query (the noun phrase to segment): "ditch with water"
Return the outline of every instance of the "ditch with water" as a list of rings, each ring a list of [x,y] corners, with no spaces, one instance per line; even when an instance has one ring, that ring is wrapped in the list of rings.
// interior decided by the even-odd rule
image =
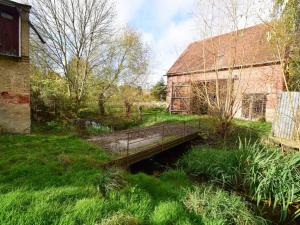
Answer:
[[[141,172],[150,175],[158,176],[165,171],[169,169],[172,169],[176,168],[176,163],[190,148],[191,150],[192,144],[190,143],[186,143],[181,145],[180,145],[149,158],[139,162],[132,165],[131,165],[129,169],[131,173],[135,174]]]

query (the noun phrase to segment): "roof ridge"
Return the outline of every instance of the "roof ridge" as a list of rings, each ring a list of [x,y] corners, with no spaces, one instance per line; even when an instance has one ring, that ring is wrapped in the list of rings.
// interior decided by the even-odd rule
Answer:
[[[232,61],[232,57],[235,57],[234,64],[255,64],[267,61],[277,60],[277,56],[274,53],[271,46],[267,42],[267,38],[265,34],[268,32],[268,23],[262,23],[241,29],[221,34],[217,36],[213,36],[208,38],[192,42],[188,46],[180,55],[168,71],[167,74],[178,73],[184,73],[188,70],[201,70],[203,66],[201,62],[205,59],[205,67],[209,69],[211,67],[228,67]],[[223,54],[221,58],[215,58],[214,53],[221,53]],[[239,37],[234,41],[231,35],[237,33]],[[213,47],[217,43],[217,50]],[[238,47],[236,48],[232,49],[231,45]]]
[[[193,42],[188,45],[191,45],[196,44],[200,42],[204,42],[210,40],[218,38],[229,35],[230,34],[234,34],[232,33],[244,31],[254,28],[262,26],[266,26],[266,23],[259,23],[261,24],[252,25],[248,27],[243,28],[236,30],[228,32],[213,36],[198,40]]]

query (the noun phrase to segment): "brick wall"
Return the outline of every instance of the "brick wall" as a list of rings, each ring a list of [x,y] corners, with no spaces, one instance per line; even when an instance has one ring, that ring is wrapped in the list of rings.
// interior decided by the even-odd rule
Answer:
[[[0,132],[19,133],[30,133],[30,89],[29,66],[29,7],[21,8],[22,19],[21,22],[21,58],[0,56]]]
[[[278,95],[282,92],[283,88],[283,82],[281,70],[281,65],[268,65],[257,67],[247,68],[239,70],[235,70],[231,73],[236,79],[234,87],[237,94],[237,110],[236,117],[242,118],[242,113],[241,106],[242,98],[243,94],[252,94],[257,93],[266,94],[266,112],[265,116],[268,121],[272,121],[275,114],[277,104]],[[207,73],[203,73],[190,75],[172,76],[168,76],[168,90],[167,101],[169,105],[171,101],[172,88],[172,84],[181,83],[193,81],[197,81],[212,80],[216,79],[216,72],[209,72]],[[227,71],[219,71],[218,73],[219,79],[227,79],[229,72]]]

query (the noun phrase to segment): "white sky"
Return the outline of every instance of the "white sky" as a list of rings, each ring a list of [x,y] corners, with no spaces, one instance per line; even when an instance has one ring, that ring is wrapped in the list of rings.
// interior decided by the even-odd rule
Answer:
[[[153,84],[159,80],[162,76],[166,74],[175,61],[184,50],[191,42],[202,39],[209,36],[227,32],[231,30],[231,22],[224,11],[229,2],[238,4],[238,10],[237,14],[242,16],[243,23],[238,25],[242,28],[260,23],[269,17],[272,7],[273,0],[111,0],[116,2],[118,25],[124,26],[127,25],[134,28],[141,33],[144,40],[151,49],[151,66],[149,78],[149,84]],[[205,18],[213,22],[213,31],[203,33],[205,27],[203,20]],[[213,1],[215,7],[209,7]],[[27,2],[29,0],[16,0]],[[245,8],[250,10],[245,13]],[[247,19],[244,15],[248,15]]]
[[[28,0],[12,0],[12,1],[23,4],[28,4],[29,3]]]
[[[248,26],[260,23],[268,17],[272,8],[272,0],[215,0],[210,1],[206,0],[200,1],[196,4],[197,0],[116,0],[119,23],[133,27],[142,34],[145,41],[152,48],[152,60],[151,71],[149,79],[150,83],[154,83],[165,74],[189,43],[203,38],[203,18],[214,18],[213,24],[214,28],[218,26],[218,30],[223,32],[231,30],[230,22],[224,13],[224,6],[228,5],[228,2],[234,2],[238,5],[239,15],[244,15],[242,27]],[[213,1],[215,4],[214,9],[206,7]],[[211,34],[218,34],[215,30]],[[245,8],[250,9],[245,13]],[[247,13],[248,17],[244,18]]]

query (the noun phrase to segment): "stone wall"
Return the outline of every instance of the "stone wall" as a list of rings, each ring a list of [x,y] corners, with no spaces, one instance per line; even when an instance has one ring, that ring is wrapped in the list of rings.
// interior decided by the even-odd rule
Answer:
[[[239,70],[234,70],[230,75],[236,78],[234,87],[237,94],[237,107],[238,105],[236,116],[238,118],[242,118],[241,107],[241,103],[243,94],[252,94],[257,93],[266,94],[267,99],[266,106],[266,112],[265,116],[268,121],[272,121],[274,117],[276,108],[278,103],[278,97],[283,90],[283,80],[281,70],[281,66],[277,64],[278,65],[269,65],[257,67],[252,67]],[[181,83],[186,83],[198,81],[211,80],[216,80],[216,72],[209,72],[207,73],[202,73],[190,75],[172,76],[168,76],[168,92],[167,101],[169,105],[171,101],[172,88],[172,84]],[[228,71],[219,71],[218,74],[219,79],[226,79],[230,73]]]
[[[30,133],[30,95],[29,50],[29,7],[24,6],[21,10],[22,11],[21,34],[21,58],[0,56],[0,132],[17,133]]]

